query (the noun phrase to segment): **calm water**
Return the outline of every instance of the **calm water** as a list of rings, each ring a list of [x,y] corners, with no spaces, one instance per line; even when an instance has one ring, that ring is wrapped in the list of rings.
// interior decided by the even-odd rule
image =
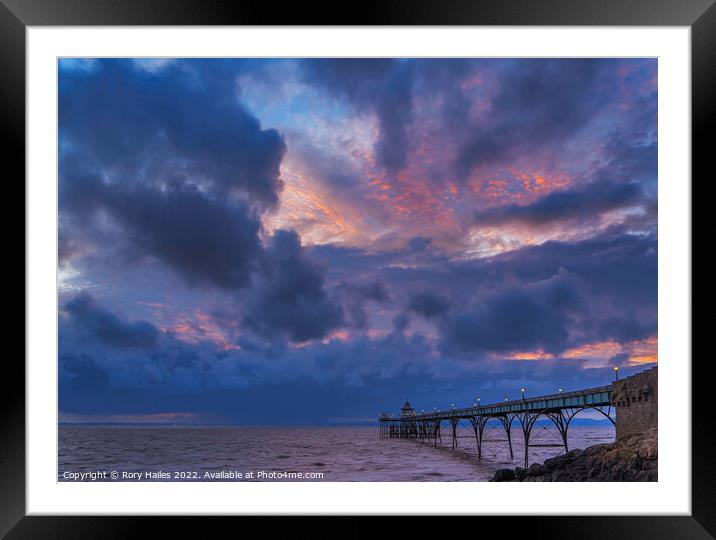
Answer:
[[[504,430],[489,427],[485,429],[482,461],[477,461],[475,440],[471,427],[459,430],[458,450],[453,454],[449,428],[443,428],[443,442],[437,446],[413,440],[379,439],[377,427],[278,427],[274,428],[224,427],[87,427],[60,426],[58,481],[71,481],[70,473],[105,472],[108,481],[113,470],[119,475],[119,480],[134,481],[132,474],[141,474],[141,481],[221,481],[272,480],[270,473],[322,473],[323,477],[311,481],[487,481],[498,468],[519,466],[523,464],[522,430],[515,424],[512,434],[514,460],[510,458]],[[559,437],[556,429],[535,426],[530,443],[544,446],[530,447],[530,464],[563,453]],[[572,426],[569,431],[570,450],[614,441],[613,427],[590,427]],[[229,476],[238,472],[245,476],[237,479]],[[220,476],[208,478],[204,476],[207,472]],[[155,473],[149,479],[143,473]],[[295,480],[279,476],[277,480]],[[248,471],[253,473],[251,478],[245,478]]]

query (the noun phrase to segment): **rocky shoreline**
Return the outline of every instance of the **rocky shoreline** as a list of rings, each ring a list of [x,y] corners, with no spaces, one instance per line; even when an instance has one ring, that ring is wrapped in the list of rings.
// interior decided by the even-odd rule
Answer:
[[[615,481],[658,481],[658,458],[657,429],[652,429],[642,434],[633,436],[617,443],[596,445],[583,449],[577,449],[556,457],[548,459],[542,464],[532,464],[529,468],[503,469],[498,470],[490,481],[497,482],[511,481],[554,482]]]

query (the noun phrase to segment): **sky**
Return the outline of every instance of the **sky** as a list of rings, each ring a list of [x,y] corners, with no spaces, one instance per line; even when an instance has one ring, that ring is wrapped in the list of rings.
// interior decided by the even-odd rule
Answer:
[[[418,411],[517,398],[522,386],[528,396],[609,384],[618,365],[621,377],[657,364],[657,59],[372,59],[60,59],[58,65],[59,144],[59,420],[69,422],[151,422],[252,425],[325,425],[368,422],[384,411],[396,412],[407,398]]]

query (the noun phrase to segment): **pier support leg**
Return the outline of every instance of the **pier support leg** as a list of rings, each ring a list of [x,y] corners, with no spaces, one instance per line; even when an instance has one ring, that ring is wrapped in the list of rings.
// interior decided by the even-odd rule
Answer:
[[[459,421],[459,419],[453,419],[451,418],[450,420],[452,428],[452,450],[454,451],[457,447],[457,425]]]
[[[473,417],[469,418],[475,433],[477,449],[478,459],[481,459],[482,435],[487,421],[487,417],[478,416],[480,417]]]
[[[478,455],[478,459],[480,459],[481,461],[482,455],[482,438],[484,427],[484,422],[476,431],[477,449]]]
[[[569,418],[565,418],[563,413],[560,410],[561,422],[561,427],[559,424],[558,427],[559,431],[562,438],[565,451],[565,453],[569,453],[568,438],[568,428],[570,423],[573,416]]]
[[[505,415],[503,416],[499,416],[498,418],[502,424],[506,432],[510,454],[510,458],[514,460],[513,450],[511,440],[511,427],[514,417]]]
[[[533,413],[529,412],[525,412],[518,415],[518,419],[522,428],[524,437],[524,469],[528,468],[529,462],[529,443],[531,432],[535,422],[542,414],[542,412]]]
[[[568,429],[571,421],[577,413],[585,408],[578,408],[576,409],[570,409],[566,411],[562,410],[552,413],[548,413],[547,415],[555,425],[560,433],[565,451],[565,453],[569,453],[568,438]]]

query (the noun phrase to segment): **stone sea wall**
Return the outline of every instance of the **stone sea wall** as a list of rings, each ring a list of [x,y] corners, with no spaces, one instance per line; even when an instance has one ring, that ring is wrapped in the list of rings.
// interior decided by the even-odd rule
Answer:
[[[640,434],[652,429],[658,428],[658,368],[654,367],[621,380],[612,382],[612,393],[611,398],[616,408],[616,442],[628,439],[636,434]]]

